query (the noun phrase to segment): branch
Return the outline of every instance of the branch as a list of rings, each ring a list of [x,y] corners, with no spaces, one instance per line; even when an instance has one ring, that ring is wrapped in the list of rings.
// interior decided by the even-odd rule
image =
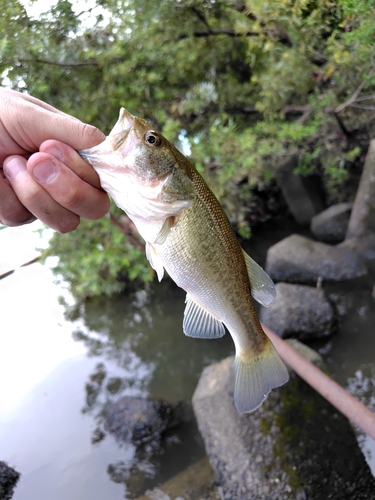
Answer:
[[[302,115],[300,119],[305,122],[308,117],[312,112],[312,110],[309,106],[305,105],[299,106],[285,106],[282,110],[284,114],[289,115]],[[239,106],[225,107],[225,112],[232,114],[245,114],[254,115],[261,114],[254,106],[248,105],[250,106]]]
[[[284,110],[283,110],[285,114],[300,114],[304,115],[306,113],[311,111],[311,109],[309,106],[305,105],[300,105],[302,106],[285,106]]]
[[[182,34],[177,37],[177,41],[189,38],[192,36],[197,38],[204,37],[224,35],[229,36],[235,38],[245,36],[259,36],[259,32],[249,31],[245,33],[236,33],[235,31],[231,30],[227,30],[221,29],[223,30],[207,31],[196,31],[191,34]]]
[[[0,62],[0,66],[11,65],[22,63],[37,63],[53,65],[63,67],[71,67],[94,66],[99,66],[99,62],[94,60],[88,61],[81,61],[63,62],[47,60],[37,58],[35,59],[21,59],[14,61],[4,61]]]
[[[363,127],[367,125],[375,119],[375,114],[372,114],[369,118],[362,123],[361,122],[361,127]]]
[[[189,8],[193,11],[193,12],[198,18],[207,28],[210,32],[211,30],[211,28],[208,22],[204,16],[196,7],[193,6]]]
[[[375,106],[373,105],[366,105],[354,103],[349,106],[353,108],[364,109],[371,110],[375,110]]]
[[[197,38],[202,37],[216,36],[221,35],[225,35],[233,38],[246,37],[255,37],[260,35],[260,33],[256,31],[248,31],[244,33],[238,33],[232,30],[220,29],[222,30],[208,31],[196,31],[191,34],[181,34],[173,41],[177,41],[189,38],[192,36]],[[269,29],[263,29],[263,33],[267,36],[275,36],[280,43],[288,47],[292,47],[293,44],[289,36],[285,33],[279,31],[275,33],[275,30]]]
[[[245,13],[246,17],[247,17],[252,20],[256,20],[256,16],[248,10],[245,3],[243,2],[236,2],[236,1],[232,3],[232,8],[238,12],[243,13]]]
[[[330,108],[326,108],[325,111],[325,113],[333,115],[337,122],[342,132],[346,137],[346,138],[350,138],[352,135],[352,131],[349,131],[346,127],[339,115],[336,111]]]
[[[312,108],[306,107],[306,108],[301,117],[298,119],[297,124],[301,126],[305,124],[305,123],[309,118],[313,111]]]
[[[263,34],[268,36],[269,34],[274,35],[278,38],[279,42],[286,46],[291,47],[293,46],[293,42],[287,33],[281,31],[277,28],[269,29],[264,21],[260,23],[263,29]],[[249,9],[244,2],[235,2],[231,6],[235,11],[242,13],[249,19],[253,21],[257,21],[257,18]]]
[[[134,230],[136,233],[136,228],[133,222],[125,214],[121,219],[121,220],[116,217],[110,213],[108,218],[121,230],[124,235],[128,237],[133,244],[139,248],[144,251],[145,249],[145,245],[133,234]]]
[[[353,104],[357,99],[359,95],[363,89],[366,83],[368,78],[375,72],[375,66],[373,66],[373,67],[370,71],[367,76],[362,82],[354,93],[349,100],[340,105],[334,110],[335,114],[339,113],[341,111],[347,107]]]
[[[236,106],[226,106],[224,109],[225,112],[233,115],[236,114],[244,114],[257,115],[261,113],[256,109],[257,108],[253,105],[243,106],[238,105]]]
[[[369,95],[365,95],[357,98],[356,101],[357,102],[359,102],[370,99],[375,99],[375,94],[371,94]]]

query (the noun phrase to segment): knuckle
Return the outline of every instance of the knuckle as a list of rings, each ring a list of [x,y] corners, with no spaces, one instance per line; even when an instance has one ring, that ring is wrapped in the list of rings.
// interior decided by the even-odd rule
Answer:
[[[84,198],[84,194],[82,191],[75,187],[70,187],[64,194],[63,192],[62,198],[59,202],[64,206],[69,209],[73,209],[81,205],[82,205]]]
[[[105,196],[100,196],[100,198],[98,198],[96,203],[91,203],[86,209],[86,217],[91,220],[98,220],[105,216],[105,215],[108,211],[110,207],[110,204],[109,199],[107,195],[103,195]]]
[[[27,210],[23,205],[18,206],[8,205],[1,208],[0,214],[0,218],[3,222],[3,224],[10,227],[14,227],[26,224],[34,221],[35,217],[29,212]]]
[[[89,141],[89,143],[93,145],[98,144],[103,141],[105,136],[104,135],[99,129],[94,126],[88,124],[84,124],[82,131],[82,136]]]
[[[76,217],[72,217],[65,219],[60,220],[57,227],[55,228],[59,233],[64,234],[71,232],[75,230],[76,230],[80,223],[80,219],[77,215]]]

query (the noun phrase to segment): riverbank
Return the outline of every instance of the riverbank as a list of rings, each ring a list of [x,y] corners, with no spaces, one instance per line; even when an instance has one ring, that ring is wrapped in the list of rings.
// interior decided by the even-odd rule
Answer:
[[[184,337],[181,329],[185,294],[169,281],[154,284],[146,290],[124,296],[104,297],[80,305],[69,319],[64,313],[65,309],[59,302],[58,295],[63,295],[69,304],[73,303],[64,283],[56,285],[47,265],[37,263],[18,270],[0,282],[0,295],[2,303],[2,328],[6,342],[0,354],[0,378],[3,382],[0,403],[0,458],[14,466],[22,474],[12,500],[26,500],[30,498],[63,500],[76,497],[98,500],[108,497],[112,499],[135,498],[169,480],[205,455],[203,444],[194,421],[173,434],[153,457],[150,468],[145,461],[139,465],[146,468],[139,482],[129,483],[125,473],[134,462],[134,449],[130,446],[121,446],[108,434],[97,444],[92,443],[103,406],[126,395],[151,395],[190,402],[200,375],[204,367],[233,353],[233,344],[228,334],[219,340],[206,341]],[[375,381],[373,325],[375,321],[372,291],[375,275],[371,274],[355,280],[338,284],[323,282],[323,287],[337,309],[340,334],[311,343],[322,353],[335,379],[369,403],[372,396],[371,385]],[[288,217],[280,217],[255,230],[246,251],[264,266],[267,247],[300,228]],[[359,434],[358,440],[375,475],[375,445]],[[309,229],[302,229],[301,233],[308,237]]]

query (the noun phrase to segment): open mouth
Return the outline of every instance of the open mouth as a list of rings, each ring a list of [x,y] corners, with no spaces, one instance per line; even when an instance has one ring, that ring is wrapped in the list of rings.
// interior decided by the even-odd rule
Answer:
[[[103,142],[98,145],[91,148],[83,149],[76,152],[86,161],[95,167],[100,165],[100,167],[111,166],[119,161],[118,156],[125,157],[134,149],[138,142],[133,126],[136,118],[123,108],[121,108],[119,118],[116,124],[110,133]]]

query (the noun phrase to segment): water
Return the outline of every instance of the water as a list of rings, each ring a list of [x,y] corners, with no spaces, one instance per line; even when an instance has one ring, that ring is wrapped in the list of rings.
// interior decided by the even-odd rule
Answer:
[[[139,461],[132,446],[118,444],[111,435],[101,438],[103,407],[125,395],[151,395],[168,399],[190,401],[200,374],[204,366],[234,353],[233,344],[228,334],[220,340],[206,341],[184,337],[181,329],[185,294],[167,280],[129,296],[96,299],[76,308],[67,308],[58,301],[61,294],[71,304],[71,298],[63,285],[54,284],[50,268],[37,263],[20,269],[0,282],[1,325],[0,374],[0,460],[5,460],[23,474],[14,494],[14,500],[80,499],[85,500],[136,498],[146,489],[161,483],[204,455],[204,448],[193,420],[185,426],[149,458]],[[337,285],[323,285],[327,294],[335,304],[339,314],[339,333],[315,345],[324,355],[335,378],[354,392],[367,404],[375,406],[375,372],[374,299],[371,294],[375,278],[373,273],[363,279]],[[254,237],[250,252],[262,265],[267,247],[295,228],[290,225],[286,228],[274,223],[269,225],[261,238]],[[375,475],[375,449],[373,441],[360,435],[359,440]]]

